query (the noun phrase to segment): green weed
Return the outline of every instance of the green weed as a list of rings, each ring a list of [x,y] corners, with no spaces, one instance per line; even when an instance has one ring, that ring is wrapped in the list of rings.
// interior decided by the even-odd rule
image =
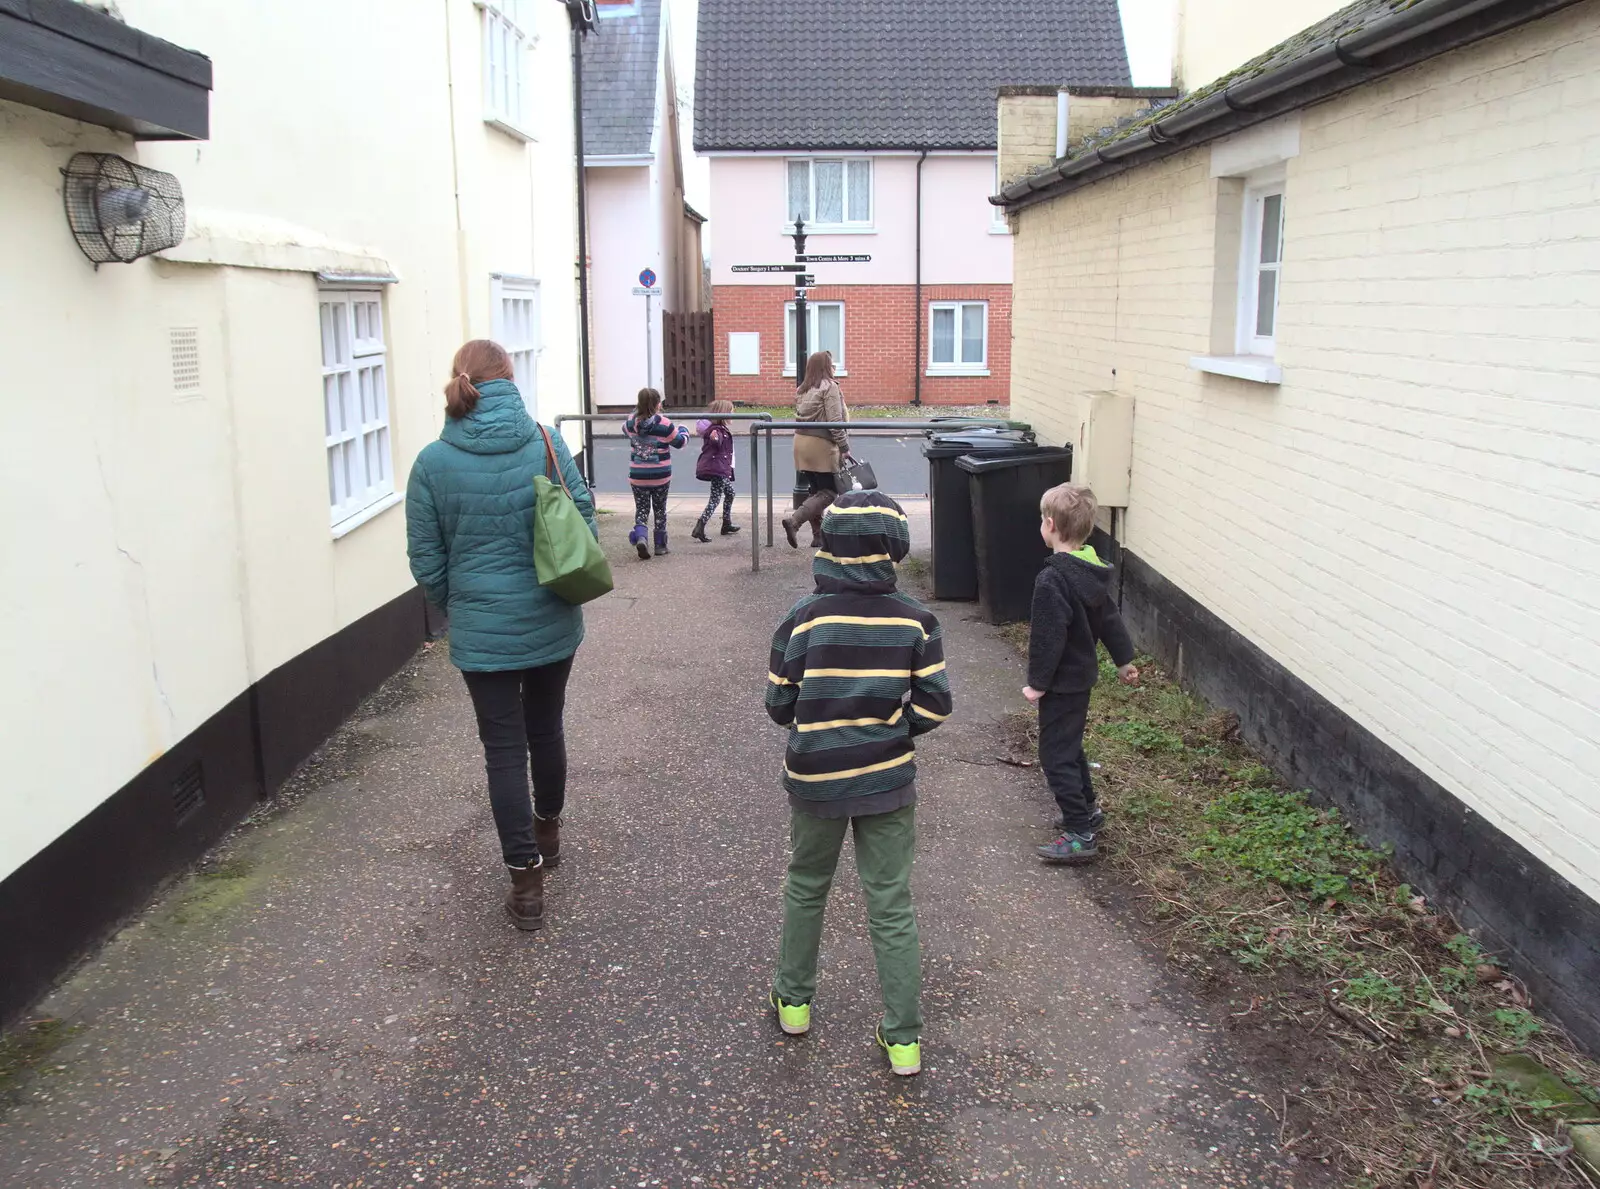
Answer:
[[[1318,899],[1348,897],[1354,884],[1369,882],[1377,872],[1379,857],[1351,834],[1335,810],[1310,807],[1303,794],[1271,791],[1252,786],[1234,790],[1213,801],[1203,815],[1209,826],[1188,858],[1226,876],[1274,883],[1287,891]]]
[[[1097,733],[1103,737],[1119,741],[1145,753],[1182,751],[1184,745],[1181,737],[1151,723],[1139,720],[1103,724],[1097,728]]]

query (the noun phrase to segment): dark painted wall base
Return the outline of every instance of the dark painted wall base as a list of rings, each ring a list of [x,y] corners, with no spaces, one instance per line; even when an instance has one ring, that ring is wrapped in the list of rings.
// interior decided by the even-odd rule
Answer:
[[[0,884],[0,1024],[10,1020],[47,990],[81,955],[104,939],[166,880],[216,843],[346,719],[362,699],[398,670],[426,637],[425,604],[419,590],[409,591],[271,672],[158,759]]]
[[[1399,873],[1478,935],[1486,948],[1506,958],[1551,1013],[1592,1050],[1600,1047],[1600,905],[1397,753],[1133,553],[1120,550],[1123,614],[1137,642],[1209,703],[1238,713],[1243,735],[1294,787],[1307,788],[1338,806],[1373,843],[1393,843]]]

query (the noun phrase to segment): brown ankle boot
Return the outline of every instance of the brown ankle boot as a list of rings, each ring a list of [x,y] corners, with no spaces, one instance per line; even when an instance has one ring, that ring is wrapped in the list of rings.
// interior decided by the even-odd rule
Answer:
[[[534,825],[535,840],[542,857],[544,867],[550,869],[558,868],[560,861],[560,836],[561,820],[559,816],[550,818],[539,818],[536,813]]]
[[[512,887],[505,895],[505,906],[517,928],[526,931],[532,931],[541,928],[544,922],[543,865],[535,865],[523,868],[508,868],[511,877]]]

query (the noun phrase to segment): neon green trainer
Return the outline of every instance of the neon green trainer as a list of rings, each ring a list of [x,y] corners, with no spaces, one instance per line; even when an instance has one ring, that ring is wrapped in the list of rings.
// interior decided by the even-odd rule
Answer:
[[[809,1004],[791,1005],[778,998],[772,991],[769,995],[769,1001],[776,1010],[780,1027],[785,1034],[797,1036],[806,1034],[809,1030],[811,1010]]]
[[[899,1076],[911,1076],[921,1072],[920,1042],[896,1045],[888,1043],[883,1036],[881,1026],[876,1031],[877,1044],[888,1054],[892,1072]]]

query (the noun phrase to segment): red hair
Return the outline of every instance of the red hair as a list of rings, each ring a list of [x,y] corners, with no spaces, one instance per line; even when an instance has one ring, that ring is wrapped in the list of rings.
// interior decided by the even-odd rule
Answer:
[[[467,342],[456,352],[452,365],[452,377],[445,387],[446,411],[451,418],[460,419],[473,412],[480,398],[477,385],[493,380],[514,380],[514,368],[508,353],[498,344],[490,340],[480,339]]]

